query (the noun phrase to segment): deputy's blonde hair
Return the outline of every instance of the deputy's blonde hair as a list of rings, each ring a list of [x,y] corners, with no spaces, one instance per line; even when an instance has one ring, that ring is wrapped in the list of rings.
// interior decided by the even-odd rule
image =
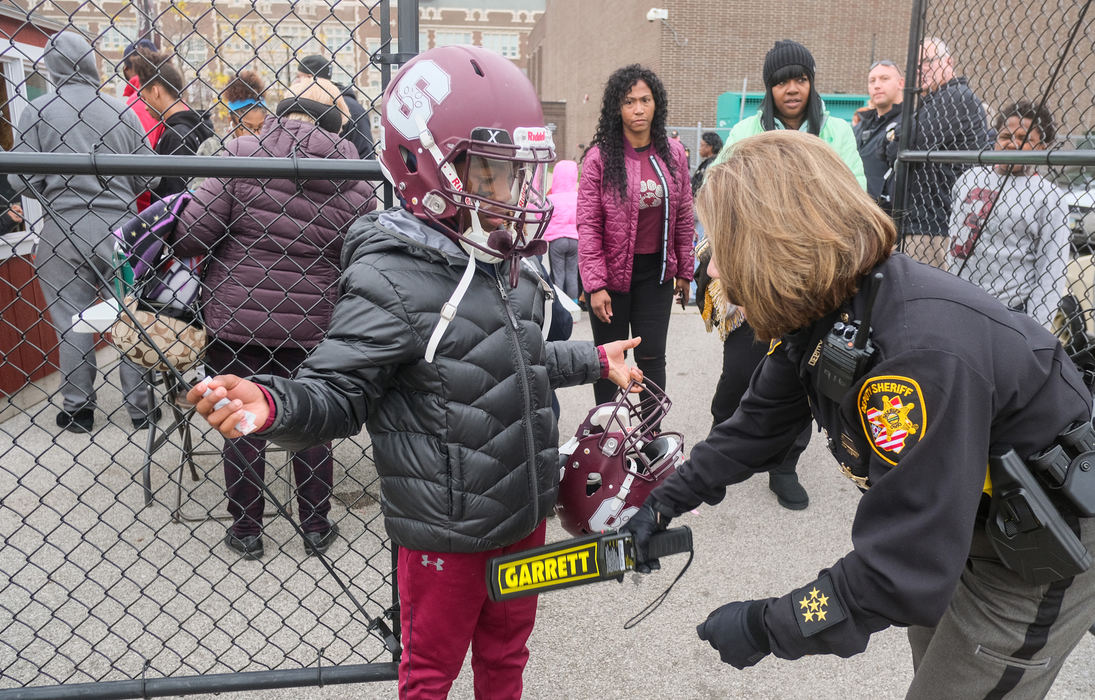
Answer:
[[[710,241],[726,300],[743,307],[758,338],[769,341],[802,327],[831,312],[854,293],[863,275],[891,254],[897,237],[893,222],[860,187],[852,173],[832,149],[818,137],[796,131],[777,130],[744,139],[733,146],[731,156],[725,163],[709,168],[695,205]]]

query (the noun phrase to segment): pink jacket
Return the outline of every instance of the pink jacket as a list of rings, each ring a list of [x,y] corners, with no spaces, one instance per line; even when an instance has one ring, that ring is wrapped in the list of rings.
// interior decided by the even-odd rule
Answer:
[[[154,149],[164,129],[164,124],[151,114],[139,94],[140,84],[138,77],[134,76],[129,80],[124,89],[123,95],[126,99],[128,105],[137,116],[143,128],[150,148]],[[146,191],[139,194],[137,198],[137,210],[141,211],[151,203],[151,193]]]
[[[550,241],[565,237],[577,239],[576,214],[578,183],[578,173],[577,162],[570,160],[561,160],[556,163],[554,168],[550,192],[548,196],[554,207],[552,216],[545,230],[544,240]]]
[[[683,145],[671,138],[669,145],[676,169],[674,177],[653,148],[641,154],[624,141],[627,182],[627,197],[621,202],[617,193],[603,176],[603,164],[598,146],[590,149],[584,160],[577,201],[577,225],[579,236],[579,266],[583,287],[590,293],[603,289],[625,293],[630,291],[638,217],[638,190],[641,167],[639,157],[645,156],[653,159],[656,170],[660,171],[668,196],[662,239],[663,270],[661,278],[663,282],[677,278],[692,280],[694,270],[693,242],[694,226],[689,170]]]

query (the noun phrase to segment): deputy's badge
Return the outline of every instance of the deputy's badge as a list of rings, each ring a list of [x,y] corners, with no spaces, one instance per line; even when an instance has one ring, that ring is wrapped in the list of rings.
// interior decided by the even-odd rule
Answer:
[[[926,409],[920,387],[915,381],[903,376],[879,376],[870,379],[864,383],[860,391],[857,403],[863,429],[877,455],[890,464],[896,465],[902,451],[914,445],[922,436],[927,426]]]
[[[846,619],[847,614],[836,594],[828,573],[821,575],[816,581],[791,593],[791,601],[797,622],[804,637],[809,637]]]
[[[887,141],[892,142],[895,140],[897,135],[896,130],[896,124],[891,123],[887,128],[885,133],[885,137]]]

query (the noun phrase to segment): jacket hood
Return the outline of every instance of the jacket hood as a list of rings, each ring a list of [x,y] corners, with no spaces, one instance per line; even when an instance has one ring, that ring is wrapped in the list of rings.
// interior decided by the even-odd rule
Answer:
[[[81,36],[71,32],[61,32],[49,38],[43,57],[52,82],[56,88],[69,83],[79,83],[98,89],[102,83],[95,63],[95,55],[90,44]]]
[[[553,172],[551,186],[551,194],[557,194],[572,192],[577,192],[578,172],[577,163],[572,160],[561,160],[556,163]]]
[[[170,122],[172,125],[181,126],[184,131],[191,131],[202,125],[206,126],[211,134],[214,133],[212,122],[206,112],[191,109],[178,112],[170,117]]]
[[[354,222],[346,234],[342,254],[342,266],[345,270],[354,260],[363,255],[390,250],[414,253],[422,257],[454,264],[466,264],[468,255],[448,236],[434,229],[403,208],[395,208],[370,213]]]

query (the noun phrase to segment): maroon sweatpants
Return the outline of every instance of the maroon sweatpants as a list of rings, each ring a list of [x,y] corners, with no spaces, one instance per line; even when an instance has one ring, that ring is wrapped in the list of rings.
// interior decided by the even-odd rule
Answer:
[[[531,596],[500,603],[490,602],[486,588],[486,563],[492,557],[539,546],[545,543],[546,523],[542,522],[528,537],[508,547],[471,554],[430,552],[400,548],[397,577],[401,609],[402,653],[399,669],[399,697],[404,700],[444,699],[461,668],[470,643],[472,651],[475,699],[479,700],[518,699],[522,693],[522,676],[529,654],[526,644],[535,622],[537,596]]]

